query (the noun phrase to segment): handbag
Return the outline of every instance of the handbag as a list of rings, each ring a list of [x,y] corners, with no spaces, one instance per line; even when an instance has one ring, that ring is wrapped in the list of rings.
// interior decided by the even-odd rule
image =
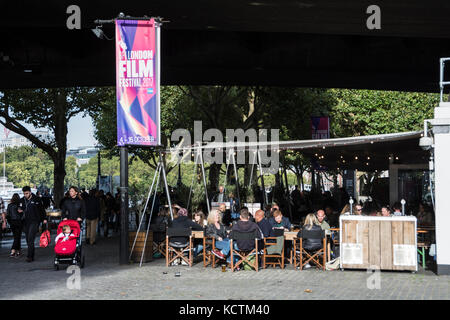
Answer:
[[[44,230],[46,231],[43,231],[40,237],[40,247],[46,247],[50,244],[51,238],[50,239],[50,234],[49,230]]]

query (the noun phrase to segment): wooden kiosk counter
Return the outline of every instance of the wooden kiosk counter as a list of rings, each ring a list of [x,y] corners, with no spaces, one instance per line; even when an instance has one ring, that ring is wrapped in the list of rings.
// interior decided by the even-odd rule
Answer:
[[[357,216],[340,216],[340,269],[366,269],[397,270],[404,270],[417,271],[417,221],[415,217],[409,216],[385,217]]]

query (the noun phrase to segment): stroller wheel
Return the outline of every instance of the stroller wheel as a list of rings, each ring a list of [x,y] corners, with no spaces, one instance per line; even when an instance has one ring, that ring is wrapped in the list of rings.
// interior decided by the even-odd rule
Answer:
[[[54,266],[55,271],[58,271],[59,270],[59,266],[60,265],[56,264]]]

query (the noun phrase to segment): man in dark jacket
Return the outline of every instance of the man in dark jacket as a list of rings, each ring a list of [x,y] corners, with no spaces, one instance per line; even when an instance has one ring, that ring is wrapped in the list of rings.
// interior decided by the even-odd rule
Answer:
[[[96,190],[90,190],[88,197],[84,199],[86,207],[86,243],[93,245],[95,244],[96,237],[96,233],[97,225],[100,214],[100,203],[99,199],[95,195]]]
[[[30,262],[34,261],[34,257],[35,249],[34,244],[37,232],[38,234],[39,225],[42,221],[45,225],[47,223],[45,210],[43,206],[40,198],[35,195],[31,193],[31,189],[28,185],[22,188],[25,197],[21,198],[20,205],[18,212],[23,212],[24,216],[24,227],[23,229],[26,235],[26,239],[28,248],[27,253],[27,257],[26,261]]]
[[[260,239],[261,237],[261,231],[256,223],[249,221],[250,214],[247,209],[241,209],[240,214],[240,220],[235,223],[232,228],[232,233],[233,231],[244,232],[257,232],[257,238]],[[250,251],[255,248],[255,240],[236,240],[233,246],[235,250]],[[228,257],[227,261],[230,262],[231,260],[229,256],[230,250],[232,249],[228,246],[219,251],[220,250],[213,250],[212,253],[221,259]]]

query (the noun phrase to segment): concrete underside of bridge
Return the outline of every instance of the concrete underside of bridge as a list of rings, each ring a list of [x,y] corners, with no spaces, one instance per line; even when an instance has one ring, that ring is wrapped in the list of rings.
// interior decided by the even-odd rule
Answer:
[[[115,85],[114,41],[100,40],[90,30],[95,27],[94,20],[115,18],[121,12],[134,16],[161,16],[170,21],[162,27],[162,85],[185,84],[220,84],[360,88],[438,92],[437,80],[439,73],[438,58],[450,55],[450,3],[443,0],[422,1],[416,0],[376,1],[381,10],[381,30],[369,30],[365,23],[370,16],[366,11],[371,2],[358,0],[253,1],[244,2],[235,0],[219,3],[212,1],[187,2],[176,0],[158,0],[147,3],[136,1],[47,1],[43,3],[25,0],[0,3],[1,18],[0,23],[0,52],[10,60],[0,59],[0,88]],[[70,15],[66,11],[70,5],[78,5],[81,11],[81,30],[69,30],[65,25]],[[103,29],[110,38],[114,37],[113,25],[104,25]]]

